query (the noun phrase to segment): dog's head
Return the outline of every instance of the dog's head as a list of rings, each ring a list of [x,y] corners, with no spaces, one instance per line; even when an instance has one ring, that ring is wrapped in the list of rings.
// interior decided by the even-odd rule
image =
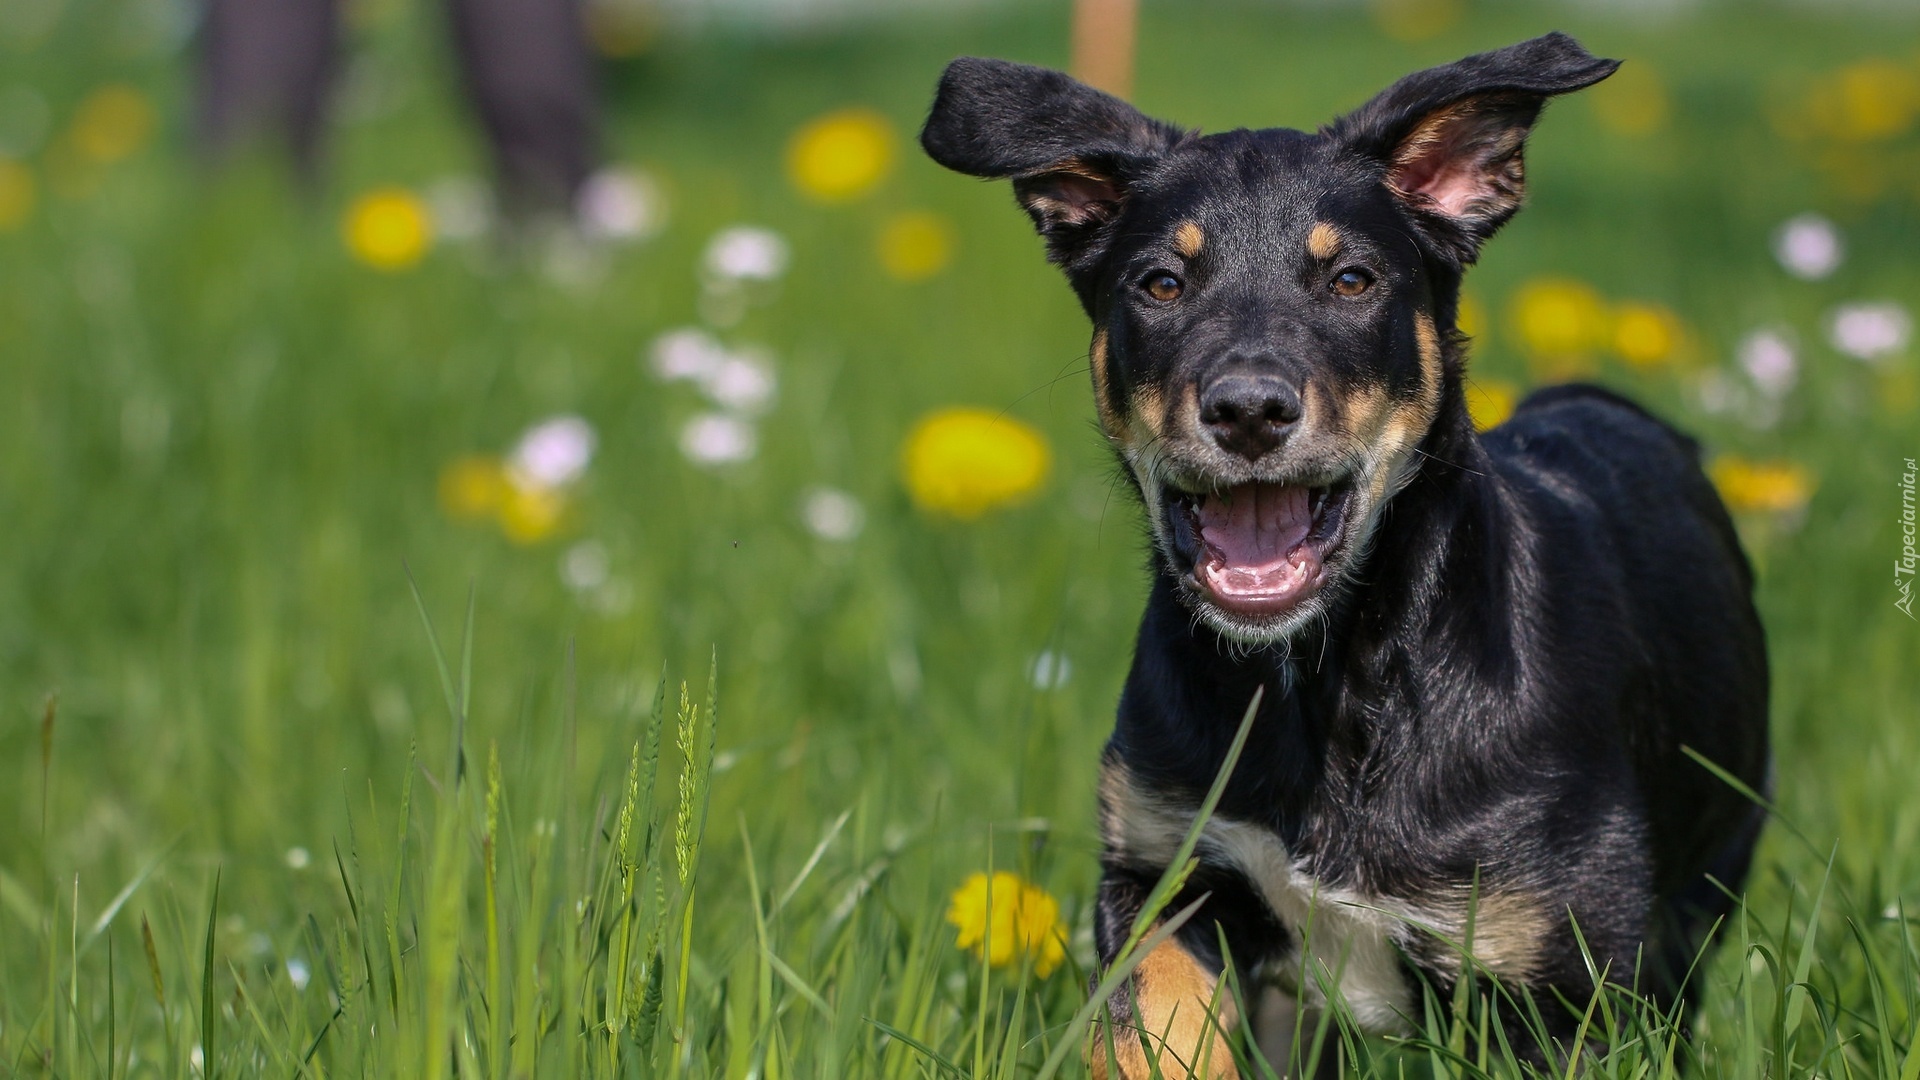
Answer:
[[[1548,97],[1594,84],[1618,67],[1554,34],[1406,77],[1351,114],[1314,134],[1280,128],[1200,136],[1168,125],[1058,72],[995,60],[960,59],[946,69],[921,141],[935,161],[965,174],[1012,179],[1014,190],[1094,322],[1090,359],[1098,414],[1142,496],[1162,560],[1189,605],[1219,631],[1247,643],[1280,642],[1323,612],[1366,548],[1383,506],[1410,474],[1415,450],[1461,391],[1452,335],[1460,272],[1523,199],[1523,141]]]

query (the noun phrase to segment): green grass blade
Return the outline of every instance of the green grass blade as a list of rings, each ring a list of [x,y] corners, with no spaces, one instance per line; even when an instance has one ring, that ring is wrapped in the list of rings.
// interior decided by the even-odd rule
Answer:
[[[83,953],[105,933],[124,906],[164,863],[181,841],[181,837],[176,837],[148,861],[136,875],[126,883],[94,921],[79,948]]]
[[[463,760],[463,753],[460,742],[464,734],[464,695],[457,687],[432,619],[410,567],[403,560],[403,569],[415,607],[427,636],[445,702],[454,725],[454,743],[450,753],[449,782],[457,785]],[[470,647],[470,622],[467,631],[463,632],[463,648]],[[473,595],[470,589],[468,613],[471,620]]]
[[[204,1076],[216,1080],[218,1073],[218,1057],[216,1037],[218,1030],[214,999],[215,950],[221,878],[221,873],[217,868],[206,921],[201,987],[200,1033]]]
[[[1176,894],[1191,869],[1189,863],[1205,827],[1216,809],[1247,742],[1265,692],[1264,686],[1256,689],[1211,786],[1195,815],[1193,823],[1136,917],[1121,953],[1127,952],[1143,938],[1155,919]]]

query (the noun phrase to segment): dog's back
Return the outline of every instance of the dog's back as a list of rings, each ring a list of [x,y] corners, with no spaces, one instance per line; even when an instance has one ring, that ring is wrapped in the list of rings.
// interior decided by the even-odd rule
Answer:
[[[1621,656],[1638,657],[1636,699],[1620,710],[1651,834],[1655,894],[1675,917],[1662,927],[1667,966],[1690,963],[1707,922],[1731,905],[1723,889],[1738,890],[1758,832],[1759,808],[1687,755],[1689,749],[1759,791],[1768,787],[1767,724],[1768,674],[1764,634],[1752,601],[1752,576],[1732,523],[1700,464],[1697,444],[1621,396],[1586,384],[1542,389],[1524,400],[1511,419],[1482,438],[1498,476],[1536,535],[1539,573],[1566,579],[1544,591],[1577,607],[1565,613],[1575,632],[1558,645],[1612,667]]]

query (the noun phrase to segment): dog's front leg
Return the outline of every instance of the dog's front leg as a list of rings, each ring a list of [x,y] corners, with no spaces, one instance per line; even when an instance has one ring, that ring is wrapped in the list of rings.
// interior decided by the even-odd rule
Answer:
[[[1172,1080],[1239,1080],[1228,1037],[1239,1020],[1235,1001],[1221,984],[1218,967],[1197,955],[1175,935],[1162,942],[1144,957],[1123,986],[1114,993],[1089,1033],[1085,1057],[1094,1080],[1145,1080],[1157,1076]],[[1147,893],[1138,881],[1109,872],[1102,881],[1097,918],[1097,940],[1102,973],[1114,963]]]
[[[1309,1009],[1293,994],[1276,985],[1267,985],[1257,991],[1249,1005],[1253,1038],[1261,1056],[1279,1077],[1336,1080],[1341,1074],[1339,1059],[1339,1032],[1330,1030],[1320,1047],[1317,1064],[1309,1068],[1318,1029],[1325,1012]]]

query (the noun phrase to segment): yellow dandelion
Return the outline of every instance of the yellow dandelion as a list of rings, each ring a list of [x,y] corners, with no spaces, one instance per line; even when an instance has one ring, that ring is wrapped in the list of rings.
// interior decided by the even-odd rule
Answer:
[[[124,84],[112,84],[94,91],[78,107],[68,139],[80,156],[94,163],[109,164],[131,156],[146,144],[157,124],[156,110],[139,90]]]
[[[1052,457],[1045,436],[1028,425],[994,412],[972,408],[950,408],[927,415],[911,431],[903,447],[902,465],[905,482],[913,501],[925,511],[964,520],[975,519],[990,510],[1022,501],[1034,493],[1047,478]]]
[[[1643,136],[1659,131],[1667,124],[1671,111],[1670,99],[1665,83],[1656,70],[1644,62],[1636,60],[1623,66],[1611,77],[1595,88],[1589,100],[1597,118],[1603,127],[1618,134],[1629,136]]]
[[[1543,278],[1521,287],[1511,305],[1512,328],[1536,372],[1544,378],[1557,379],[1586,374],[1592,370],[1591,355],[1606,340],[1610,324],[1606,302],[1590,285],[1573,279]]]
[[[992,967],[1004,967],[1030,957],[1034,973],[1043,979],[1051,974],[1065,958],[1067,931],[1060,919],[1058,902],[1042,888],[1006,871],[991,874],[973,873],[952,895],[946,920],[957,929],[956,947],[970,950],[978,957],[984,957]]]
[[[510,490],[505,465],[500,458],[488,455],[469,455],[457,459],[444,468],[439,478],[438,493],[440,506],[449,517],[463,521],[483,520],[497,515]]]
[[[1815,164],[1828,187],[1841,196],[1855,203],[1871,203],[1883,197],[1893,185],[1895,178],[1894,162],[1889,154],[1877,148],[1849,145],[1832,145],[1819,152]]]
[[[1812,126],[1825,135],[1845,141],[1862,142],[1884,141],[1905,134],[1920,116],[1920,75],[1890,60],[1875,58],[1851,64],[1818,83],[1813,89],[1807,107]]]
[[[1674,361],[1680,352],[1685,331],[1678,317],[1670,309],[1657,304],[1638,302],[1624,302],[1616,307],[1613,323],[1612,347],[1621,358],[1636,368],[1652,368],[1666,365]]]
[[[1456,314],[1456,326],[1459,331],[1471,338],[1478,338],[1488,325],[1486,308],[1475,295],[1463,293],[1459,299]]]
[[[908,282],[928,279],[943,270],[951,260],[956,232],[947,218],[928,212],[906,212],[894,216],[885,223],[878,239],[878,255],[884,270],[894,278]]]
[[[372,190],[358,197],[347,210],[342,223],[343,238],[350,252],[365,264],[382,271],[398,271],[418,264],[432,246],[433,234],[429,210],[422,200],[403,187],[389,186]]]
[[[537,544],[555,535],[565,524],[569,508],[569,499],[562,489],[509,482],[496,517],[505,536],[514,543],[525,546]]]
[[[1891,416],[1903,416],[1913,410],[1920,401],[1920,377],[1913,369],[1889,366],[1879,377],[1876,398],[1883,412]]]
[[[36,203],[36,187],[33,175],[23,164],[0,157],[0,232],[13,231],[23,225],[30,216]]]
[[[789,145],[787,162],[790,179],[801,192],[815,201],[826,203],[850,201],[870,192],[883,180],[893,165],[895,136],[887,119],[869,108],[847,108],[818,118],[799,129]]]
[[[1453,27],[1463,14],[1464,5],[1461,0],[1370,0],[1369,9],[1376,26],[1389,36],[1402,42],[1415,42],[1435,37]]]
[[[1804,511],[1817,485],[1815,477],[1806,467],[1787,461],[1760,462],[1733,455],[1720,455],[1709,465],[1708,473],[1728,506],[1735,513],[1763,513],[1794,515]]]
[[[1498,379],[1473,379],[1468,381],[1466,391],[1468,408],[1475,427],[1481,431],[1487,431],[1506,421],[1513,413],[1520,391],[1514,384]]]

